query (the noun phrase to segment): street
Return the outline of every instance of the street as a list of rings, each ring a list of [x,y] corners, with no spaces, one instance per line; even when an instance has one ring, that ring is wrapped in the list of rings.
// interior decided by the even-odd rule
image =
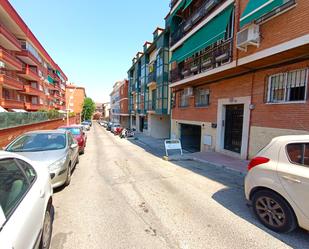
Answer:
[[[69,248],[93,249],[100,248],[231,248],[309,248],[309,238],[308,233],[298,228],[294,233],[279,235],[268,230],[260,224],[246,205],[243,190],[243,176],[235,172],[191,161],[175,162],[167,162],[153,155],[130,141],[116,137],[95,123],[88,135],[87,145],[85,154],[80,157],[80,162],[73,173],[71,183],[68,187],[54,191],[55,218],[53,228],[52,249]]]

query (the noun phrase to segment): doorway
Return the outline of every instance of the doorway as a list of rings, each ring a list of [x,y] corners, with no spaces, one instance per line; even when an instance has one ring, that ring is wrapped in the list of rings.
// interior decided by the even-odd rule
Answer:
[[[244,105],[240,104],[241,105],[226,105],[225,119],[224,124],[225,122],[224,137],[224,149],[230,151],[240,154],[241,152],[242,141],[243,129],[244,109]]]
[[[200,152],[201,148],[201,126],[196,125],[182,124],[181,125],[181,134],[180,139],[181,137],[181,142],[183,150],[185,150],[189,152]]]
[[[140,119],[140,124],[139,122],[140,126],[139,129],[140,127],[140,132],[143,132],[144,128],[144,116],[141,116]]]

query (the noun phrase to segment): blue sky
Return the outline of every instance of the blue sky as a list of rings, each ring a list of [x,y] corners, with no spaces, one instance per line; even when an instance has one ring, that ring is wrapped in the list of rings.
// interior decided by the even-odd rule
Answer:
[[[42,0],[10,0],[11,3],[48,52],[59,66],[63,69],[71,82],[86,87],[87,95],[98,102],[108,101],[112,86],[117,80],[121,80],[127,76],[127,71],[131,65],[131,61],[138,50],[142,50],[142,46],[146,40],[152,40],[152,33],[157,26],[164,27],[164,18],[168,12],[169,8],[169,1],[165,0],[145,1],[146,0],[119,1],[97,0],[88,1],[80,0],[58,0],[54,1]]]

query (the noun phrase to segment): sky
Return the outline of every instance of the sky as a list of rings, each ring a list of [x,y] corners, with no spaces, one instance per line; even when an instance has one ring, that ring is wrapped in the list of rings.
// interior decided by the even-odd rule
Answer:
[[[164,27],[164,18],[169,10],[169,1],[163,0],[147,1],[143,0],[119,1],[97,0],[57,0],[53,1],[43,0],[10,0],[10,2],[50,55],[68,77],[70,82],[86,88],[87,96],[98,102],[104,102],[109,101],[109,95],[115,82],[127,78],[127,72],[131,65],[134,55],[143,49],[143,45],[146,40],[152,41],[152,33],[156,27]]]

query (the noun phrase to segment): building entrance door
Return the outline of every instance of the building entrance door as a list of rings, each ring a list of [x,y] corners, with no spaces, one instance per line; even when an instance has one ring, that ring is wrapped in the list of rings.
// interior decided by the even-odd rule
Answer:
[[[140,132],[143,132],[144,128],[144,117],[142,117],[144,116],[140,117]]]
[[[234,152],[238,153],[242,153],[241,152],[242,137],[243,129],[244,105],[226,105],[225,123],[224,144],[224,149]]]

